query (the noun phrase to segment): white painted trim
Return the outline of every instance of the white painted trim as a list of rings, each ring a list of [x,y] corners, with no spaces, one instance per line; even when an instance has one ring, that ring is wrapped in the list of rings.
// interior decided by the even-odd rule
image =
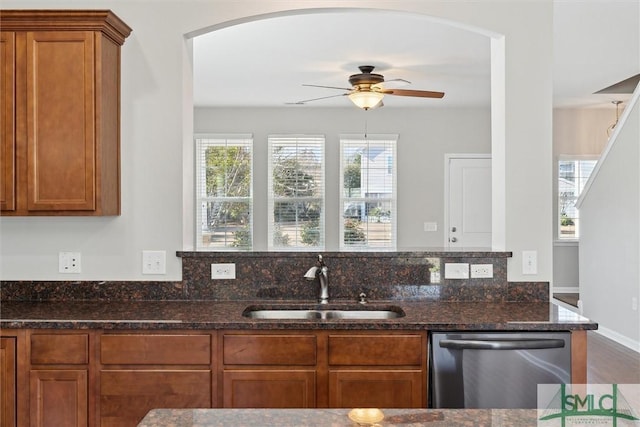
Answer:
[[[605,327],[599,325],[598,329],[594,331],[628,348],[633,351],[640,353],[640,341],[636,341],[631,339],[612,330]]]
[[[555,293],[579,293],[579,287],[577,284],[576,286],[570,287],[566,286],[562,287],[553,287],[552,290]]]
[[[640,98],[640,82],[634,91],[631,99],[625,108],[610,138],[590,176],[575,204],[576,208],[580,209],[583,202],[590,189],[594,180],[596,179],[602,164],[604,163],[617,139],[618,135],[628,119],[632,111]]]
[[[449,228],[449,222],[450,202],[449,198],[450,182],[449,178],[450,170],[450,161],[453,159],[492,159],[492,155],[489,153],[444,153],[444,217],[443,221],[444,225],[443,248],[449,248],[448,236]],[[493,168],[493,161],[492,163],[492,170]]]

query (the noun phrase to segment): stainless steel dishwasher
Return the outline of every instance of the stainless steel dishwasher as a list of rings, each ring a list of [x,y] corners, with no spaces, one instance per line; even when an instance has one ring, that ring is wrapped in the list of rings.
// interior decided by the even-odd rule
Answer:
[[[435,408],[537,408],[537,384],[569,383],[571,370],[571,341],[569,332],[493,332],[489,333],[445,332],[431,334],[430,357],[430,405]]]

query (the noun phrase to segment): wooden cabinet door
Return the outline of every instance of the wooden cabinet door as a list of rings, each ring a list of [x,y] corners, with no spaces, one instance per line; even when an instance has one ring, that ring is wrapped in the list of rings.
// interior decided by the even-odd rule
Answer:
[[[371,407],[384,408],[422,408],[423,394],[422,370],[388,370],[334,370],[329,372],[329,407],[336,408]]]
[[[104,370],[100,372],[100,427],[119,427],[136,426],[149,410],[156,408],[210,408],[212,401],[212,386],[211,382],[212,374],[210,370]]]
[[[31,370],[30,375],[30,407],[31,427],[86,427],[88,419],[87,370]]]
[[[15,122],[16,117],[15,104],[15,32],[0,32],[0,136],[1,140],[0,147],[0,210],[5,211],[13,211],[16,207],[16,145]]]
[[[293,369],[283,370],[268,370],[256,369],[254,370],[228,370],[223,372],[223,407],[228,408],[314,408],[316,404],[316,377],[315,370],[297,370]]]
[[[16,401],[16,338],[2,337],[0,340],[0,427],[15,427],[17,415]]]
[[[27,146],[27,211],[54,211],[95,210],[96,162],[95,78],[94,32],[88,31],[44,31],[40,32],[26,32],[26,42],[27,104],[26,108]]]

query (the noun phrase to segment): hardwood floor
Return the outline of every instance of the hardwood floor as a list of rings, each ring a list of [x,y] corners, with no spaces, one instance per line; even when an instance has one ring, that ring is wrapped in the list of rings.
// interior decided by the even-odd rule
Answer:
[[[588,331],[587,342],[587,382],[593,384],[640,384],[640,354],[614,341],[609,339],[594,331]]]

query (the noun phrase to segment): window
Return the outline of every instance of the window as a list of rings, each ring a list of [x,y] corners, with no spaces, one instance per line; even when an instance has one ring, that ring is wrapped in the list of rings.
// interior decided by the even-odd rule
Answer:
[[[575,204],[591,174],[598,160],[591,158],[582,158],[580,159],[572,158],[560,159],[558,163],[558,235],[559,239],[579,239],[579,213]]]
[[[365,250],[396,249],[396,173],[397,169],[396,154],[397,135],[373,135],[365,136],[341,135],[341,165],[342,187],[340,204],[342,208],[342,219],[340,228],[341,238],[341,249],[354,250],[360,249]]]
[[[270,250],[324,249],[324,136],[287,136],[268,136],[269,152],[268,199],[269,207],[268,246]]]
[[[220,250],[252,250],[252,139],[250,135],[196,135],[196,189],[197,193],[196,227],[197,249]]]

